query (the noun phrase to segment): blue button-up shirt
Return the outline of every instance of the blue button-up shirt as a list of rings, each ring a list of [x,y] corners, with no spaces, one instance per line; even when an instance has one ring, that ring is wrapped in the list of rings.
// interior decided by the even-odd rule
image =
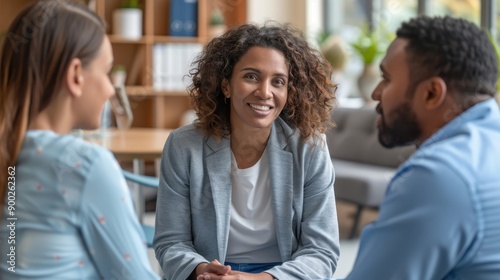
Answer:
[[[408,161],[400,167],[390,184],[376,221],[366,226],[362,233],[358,255],[351,273],[346,279],[403,279],[407,280],[442,279],[500,279],[500,116],[498,104],[491,98],[470,108],[451,121],[424,142]]]
[[[28,131],[16,165],[10,169],[9,189],[7,194],[0,231],[1,242],[0,247],[0,279],[51,279],[160,279],[152,270],[148,260],[145,238],[134,212],[130,194],[120,169],[111,152],[70,135],[61,136],[49,131]]]

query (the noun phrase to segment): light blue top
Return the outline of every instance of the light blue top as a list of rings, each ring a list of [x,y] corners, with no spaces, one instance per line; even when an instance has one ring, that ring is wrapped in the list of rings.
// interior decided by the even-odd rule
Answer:
[[[160,185],[158,196],[156,226],[154,245],[157,258],[164,271],[166,279],[186,279],[199,263],[218,259],[221,264],[225,262],[230,224],[231,192],[231,151],[229,138],[225,138],[220,141],[212,137],[206,137],[191,124],[174,131],[169,135],[162,158]],[[280,256],[283,263],[266,271],[281,280],[304,279],[324,279],[332,276],[336,268],[339,252],[338,229],[333,186],[334,180],[334,172],[326,143],[323,139],[314,145],[301,139],[298,133],[285,123],[282,119],[278,118],[273,124],[266,150],[268,157],[271,194],[271,202]]]
[[[500,118],[499,107],[492,98],[474,106],[454,119],[424,142],[408,161],[400,167],[390,184],[380,210],[378,219],[363,230],[358,255],[352,273],[345,279],[403,279],[407,280],[444,279],[453,279],[496,280],[500,279]]]
[[[106,150],[70,135],[61,136],[49,131],[28,131],[15,170],[15,211],[11,212],[5,207],[0,232],[2,239],[0,261],[1,279],[51,279],[160,279],[150,268],[144,234],[134,212],[130,194],[119,167],[112,154]],[[5,223],[15,222],[15,244],[6,244],[6,234],[13,235]],[[7,263],[10,246],[15,246],[15,273],[8,270],[12,263]],[[8,221],[7,217],[18,219]]]

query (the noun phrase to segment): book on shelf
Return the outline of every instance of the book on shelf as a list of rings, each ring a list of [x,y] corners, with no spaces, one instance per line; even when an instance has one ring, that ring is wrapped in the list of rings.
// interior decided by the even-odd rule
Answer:
[[[152,64],[153,74],[153,89],[159,91],[185,91],[190,82],[188,75],[193,63],[195,59],[202,50],[202,45],[198,43],[167,43],[163,44],[155,44],[153,48],[153,60]]]
[[[198,22],[198,0],[170,0],[170,11],[169,34],[170,36],[193,37],[197,36]]]

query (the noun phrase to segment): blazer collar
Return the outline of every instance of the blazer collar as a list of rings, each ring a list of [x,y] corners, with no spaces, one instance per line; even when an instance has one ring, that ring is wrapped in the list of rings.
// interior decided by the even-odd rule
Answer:
[[[271,145],[278,147],[279,149],[283,149],[286,147],[288,138],[294,134],[294,130],[280,117],[279,117],[273,122],[269,141],[268,142],[268,146]],[[222,149],[228,148],[230,144],[229,137],[225,137],[221,139],[218,139],[214,137],[207,137],[206,143],[212,150],[215,153]]]

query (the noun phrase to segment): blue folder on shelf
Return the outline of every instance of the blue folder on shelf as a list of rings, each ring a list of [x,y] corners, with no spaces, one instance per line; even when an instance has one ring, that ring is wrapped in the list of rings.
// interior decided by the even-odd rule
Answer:
[[[198,22],[198,0],[170,0],[170,20],[169,24],[170,36],[195,37],[197,36]]]

